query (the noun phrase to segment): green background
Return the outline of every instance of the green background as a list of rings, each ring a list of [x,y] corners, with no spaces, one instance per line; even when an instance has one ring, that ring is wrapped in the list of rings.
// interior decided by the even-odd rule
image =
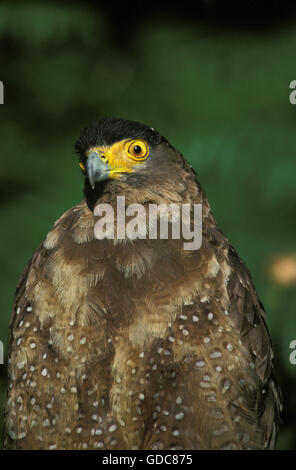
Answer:
[[[215,8],[215,2],[203,2],[203,7],[195,14],[180,12],[175,8],[169,15],[166,9],[150,12],[138,8],[125,11],[107,8],[105,2],[96,6],[91,3],[74,2],[71,6],[61,3],[20,3],[2,2],[0,9],[0,80],[4,82],[5,104],[0,106],[0,194],[1,226],[0,273],[0,337],[6,349],[9,321],[16,283],[26,262],[59,216],[82,198],[82,179],[73,148],[81,128],[91,121],[107,115],[145,122],[158,129],[185,157],[195,168],[220,226],[251,270],[255,284],[268,314],[267,319],[275,350],[277,374],[284,392],[285,406],[277,449],[296,449],[296,367],[289,363],[289,343],[296,338],[296,286],[284,287],[275,283],[270,276],[270,263],[274,256],[295,251],[296,141],[295,137],[296,107],[289,103],[289,83],[296,78],[295,61],[296,31],[294,18],[260,17],[254,27],[252,15],[241,25],[239,12],[232,18]],[[6,374],[5,365],[0,367],[0,404],[1,426]]]

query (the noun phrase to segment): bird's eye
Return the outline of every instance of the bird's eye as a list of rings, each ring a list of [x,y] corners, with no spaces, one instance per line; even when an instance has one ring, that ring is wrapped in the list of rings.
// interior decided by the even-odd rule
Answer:
[[[84,172],[86,170],[85,165],[84,167],[83,163],[79,162],[80,169],[81,168]]]
[[[129,143],[127,151],[129,156],[130,157],[135,160],[142,161],[140,160],[144,160],[148,157],[149,151],[149,150],[148,146],[145,141],[141,140],[136,140]]]
[[[138,155],[142,153],[142,149],[141,146],[137,145],[136,144],[133,148],[133,152]]]

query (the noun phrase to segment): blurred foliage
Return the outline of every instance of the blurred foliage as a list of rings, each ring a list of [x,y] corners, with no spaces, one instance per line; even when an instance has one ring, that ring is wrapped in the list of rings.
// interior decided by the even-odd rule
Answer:
[[[73,147],[82,126],[105,115],[120,117],[146,122],[159,130],[193,165],[206,192],[220,226],[251,270],[256,287],[268,313],[267,319],[275,349],[277,373],[284,391],[285,409],[278,447],[283,449],[296,448],[296,367],[289,363],[289,344],[296,336],[296,288],[276,285],[268,272],[273,256],[295,251],[295,165],[296,147],[295,134],[296,108],[289,103],[289,83],[296,78],[294,62],[296,31],[293,23],[262,31],[258,28],[251,30],[227,27],[170,16],[133,18],[119,29],[105,9],[77,2],[72,5],[50,2],[13,4],[3,1],[0,7],[0,78],[4,83],[5,103],[0,109],[1,174],[0,179],[1,237],[1,254],[0,339],[7,345],[8,326],[16,283],[25,264],[57,218],[82,198],[82,180]],[[0,366],[0,404],[4,400],[5,377],[4,366]]]

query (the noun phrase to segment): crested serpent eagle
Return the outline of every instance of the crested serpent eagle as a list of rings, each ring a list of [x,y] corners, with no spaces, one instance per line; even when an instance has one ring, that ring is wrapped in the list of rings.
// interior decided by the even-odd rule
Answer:
[[[280,392],[273,374],[273,353],[263,306],[258,297],[247,268],[218,226],[193,169],[165,138],[152,128],[140,123],[118,119],[106,118],[93,123],[82,131],[76,145],[84,181],[84,199],[60,217],[28,263],[17,286],[10,328],[8,395],[5,410],[5,449],[261,449],[274,448],[281,406]],[[119,196],[124,197],[125,205],[139,204],[148,212],[148,205],[202,205],[202,242],[199,249],[184,249],[184,239],[173,237],[169,231],[168,238],[130,237],[107,237],[99,239],[95,234],[98,205],[105,204],[114,209],[115,225],[121,215],[115,211]]]

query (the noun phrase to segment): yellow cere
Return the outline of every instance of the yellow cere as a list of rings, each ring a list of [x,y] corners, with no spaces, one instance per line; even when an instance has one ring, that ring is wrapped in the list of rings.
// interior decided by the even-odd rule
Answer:
[[[102,147],[92,147],[86,152],[86,156],[89,156],[94,151],[98,153],[101,159],[109,165],[110,169],[110,178],[119,178],[119,173],[131,173],[134,167],[146,160],[149,154],[149,147],[145,140],[141,139],[125,139],[110,146]]]

